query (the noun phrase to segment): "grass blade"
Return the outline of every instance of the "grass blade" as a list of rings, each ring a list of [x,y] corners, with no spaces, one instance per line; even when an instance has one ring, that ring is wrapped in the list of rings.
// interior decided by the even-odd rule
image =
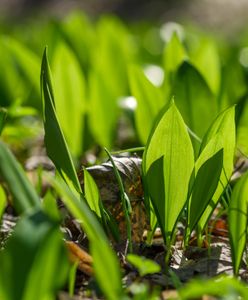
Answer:
[[[123,294],[120,271],[116,255],[110,247],[104,231],[95,217],[87,205],[85,201],[80,201],[80,194],[75,195],[64,182],[47,175],[50,181],[74,217],[81,221],[83,229],[86,233],[89,240],[94,263],[94,267],[95,275],[101,288],[107,299],[113,300],[122,298]]]

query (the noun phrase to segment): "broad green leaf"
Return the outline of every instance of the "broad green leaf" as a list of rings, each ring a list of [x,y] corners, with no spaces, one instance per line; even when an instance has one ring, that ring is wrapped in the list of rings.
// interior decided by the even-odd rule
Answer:
[[[127,95],[128,89],[127,67],[129,62],[133,61],[133,55],[134,49],[131,37],[130,38],[129,34],[121,20],[113,16],[104,16],[97,21],[96,29],[97,47],[91,49],[95,51],[92,54],[92,63],[96,71],[101,73],[105,82],[109,88],[112,94],[115,98]],[[118,54],[118,58],[114,59]]]
[[[127,258],[127,261],[135,267],[138,271],[140,276],[144,276],[148,274],[152,274],[160,272],[161,268],[155,261],[133,254],[128,254],[126,258]]]
[[[174,74],[183,61],[187,59],[187,56],[186,51],[176,32],[175,31],[169,42],[166,44],[163,55],[164,61],[165,75],[168,79],[170,83],[172,83]]]
[[[110,148],[113,142],[114,136],[116,129],[118,115],[118,111],[117,100],[113,95],[113,93],[107,83],[105,79],[106,75],[101,74],[95,71],[90,74],[89,83],[90,102],[89,111],[89,120],[90,128],[95,139],[97,143],[104,147]]]
[[[200,43],[200,47],[198,48],[196,52],[191,55],[191,60],[192,62],[196,67],[205,79],[212,92],[216,95],[218,94],[220,88],[221,76],[221,67],[220,58],[216,45],[213,40],[207,39],[203,39]]]
[[[100,201],[100,196],[98,188],[94,180],[90,174],[85,168],[84,170],[84,189],[85,197],[89,206],[91,210],[95,212],[97,216],[101,219]]]
[[[60,43],[57,47],[53,57],[53,71],[56,113],[65,137],[69,148],[74,157],[78,157],[82,152],[84,118],[84,114],[86,105],[85,100],[85,80],[78,61],[71,50],[64,44]]]
[[[163,97],[161,90],[153,85],[146,77],[144,73],[138,66],[132,65],[129,69],[129,79],[131,91],[132,95],[136,98],[137,102],[137,108],[135,112],[135,123],[138,134],[141,141],[144,145],[147,141],[148,137],[153,125],[155,119],[158,113],[165,104],[166,100]]]
[[[67,44],[73,49],[81,64],[84,68],[83,69],[87,71],[88,67],[91,62],[91,55],[92,55],[91,51],[94,46],[94,42],[95,34],[93,26],[90,22],[86,15],[80,11],[76,11],[71,13],[63,19],[63,21],[59,23],[59,27]]]
[[[240,115],[237,124],[237,146],[242,152],[243,153],[248,156],[248,142],[247,138],[248,132],[248,99],[246,95],[238,104],[236,107],[238,109],[240,106]]]
[[[235,107],[233,106],[220,114],[213,123],[205,135],[202,142],[201,147],[201,152],[202,154],[207,147],[209,152],[209,157],[217,151],[223,148],[223,168],[221,174],[219,183],[217,188],[212,198],[211,204],[207,207],[198,224],[200,229],[203,230],[216,205],[229,181],[230,178],[233,171],[233,163],[236,139],[235,136]],[[199,160],[201,156],[200,153]]]
[[[173,94],[175,97],[175,102],[183,117],[185,122],[190,129],[198,136],[202,138],[217,114],[217,102],[215,98],[208,87],[205,81],[198,71],[192,65],[185,61],[178,70],[175,78],[173,90]],[[198,143],[194,140],[192,140],[194,147],[196,154],[199,148]]]
[[[30,84],[31,84],[31,88],[26,85],[26,89],[28,88],[30,92],[32,88],[33,88],[37,96],[39,92],[39,78],[40,64],[40,60],[38,56],[32,51],[29,49],[23,44],[12,38],[8,37],[6,37],[3,41],[5,46],[10,52],[14,61],[14,62],[18,67],[20,74],[26,79],[24,80]],[[33,97],[33,99],[30,99],[35,107],[40,107],[39,102],[34,102],[34,99],[37,100],[37,98]]]
[[[3,108],[0,108],[0,136],[4,127],[7,116],[7,110]]]
[[[1,219],[4,212],[5,208],[7,204],[7,197],[3,188],[1,184],[0,186],[0,221],[1,223]]]
[[[89,238],[94,264],[95,275],[101,288],[107,299],[120,299],[123,294],[121,279],[120,270],[116,256],[111,248],[104,232],[102,228],[88,206],[85,201],[80,201],[80,195],[73,193],[65,183],[49,176],[51,182],[53,186],[59,194],[73,216],[82,222],[82,226],[88,237]],[[106,277],[108,281],[106,284]]]
[[[45,48],[42,61],[41,72],[41,91],[43,107],[43,115],[45,134],[45,142],[47,153],[48,155],[55,165],[60,174],[66,181],[67,177],[74,185],[79,192],[81,188],[71,156],[68,148],[56,114],[54,96],[51,73],[48,61],[47,54],[47,48]]]
[[[23,213],[31,208],[36,206],[40,206],[40,200],[35,190],[29,181],[24,171],[13,155],[4,143],[0,141],[0,173],[6,182],[14,198],[14,205],[19,213]]]
[[[162,230],[166,243],[169,244],[178,218],[185,204],[187,196],[189,182],[194,165],[194,155],[192,145],[184,122],[174,103],[172,103],[159,120],[148,141],[144,155],[143,166],[146,186],[157,216],[159,224]]]
[[[56,293],[64,284],[67,276],[68,262],[65,249],[59,229],[59,224],[51,220],[40,210],[36,210],[25,216],[18,222],[13,233],[9,239],[4,250],[0,254],[1,271],[0,274],[0,298],[7,300],[34,300],[32,299],[42,300],[46,299],[45,297],[51,296],[55,297]]]
[[[248,173],[246,172],[234,187],[230,202],[228,219],[229,227],[230,242],[231,246],[232,254],[232,258],[234,273],[238,276],[239,269],[243,254],[246,245],[247,237],[247,230],[248,208],[248,197],[247,199],[248,191]]]
[[[215,153],[212,157],[208,158],[211,152],[208,151],[207,146],[205,150],[201,154],[204,158],[200,158],[201,164],[199,167],[197,162],[196,167],[198,168],[194,182],[188,208],[188,225],[190,230],[189,234],[192,232],[205,209],[210,202],[215,191],[218,185],[223,165],[223,149],[222,149]],[[201,162],[206,159],[208,159],[204,162]]]

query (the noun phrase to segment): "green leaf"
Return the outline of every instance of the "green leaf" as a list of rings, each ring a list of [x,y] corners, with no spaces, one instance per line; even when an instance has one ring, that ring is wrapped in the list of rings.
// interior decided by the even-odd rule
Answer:
[[[10,190],[14,198],[14,205],[19,213],[23,213],[28,210],[35,206],[40,206],[40,200],[35,190],[27,178],[25,173],[20,165],[4,143],[0,141],[0,171],[1,175],[7,183]]]
[[[2,186],[0,184],[0,221],[1,223],[1,219],[4,212],[5,208],[7,204],[7,198],[4,190]]]
[[[83,132],[84,120],[84,114],[86,105],[85,100],[85,80],[78,61],[71,50],[64,44],[60,43],[57,47],[53,57],[53,71],[56,113],[70,150],[73,155],[77,158],[82,152]]]
[[[5,47],[9,50],[11,54],[15,64],[19,67],[19,71],[21,72],[22,77],[24,77],[27,82],[32,85],[32,86],[37,96],[39,92],[39,78],[40,60],[38,56],[32,51],[29,49],[23,44],[12,38],[8,37],[7,37],[3,39],[3,40]],[[29,100],[31,100],[33,105],[36,107],[40,108],[39,102],[34,102],[34,100],[33,99],[37,100],[37,98],[33,97],[34,98]],[[27,90],[27,85],[26,88]]]
[[[174,32],[169,42],[166,44],[163,55],[164,61],[165,75],[168,79],[170,83],[172,83],[174,74],[183,61],[187,59],[187,55],[183,45],[180,40],[176,32]]]
[[[81,224],[89,239],[94,263],[95,275],[101,288],[107,299],[121,299],[121,295],[123,295],[120,270],[116,256],[112,249],[110,248],[109,243],[103,230],[96,218],[87,205],[85,201],[80,201],[80,195],[73,193],[65,183],[48,175],[47,175],[54,188],[55,188],[73,216],[82,222]],[[108,281],[106,284],[106,277]]]
[[[220,58],[216,45],[213,40],[204,38],[206,39],[201,40],[199,44],[200,46],[197,50],[197,51],[191,54],[191,60],[192,62],[202,75],[205,79],[212,92],[216,95],[218,94],[220,88],[221,76],[221,65]]]
[[[116,128],[118,113],[117,99],[114,97],[113,92],[110,88],[105,79],[106,75],[100,73],[96,71],[92,71],[89,78],[90,107],[88,112],[89,114],[89,120],[90,128],[95,139],[102,147],[106,147],[110,148],[112,145]]]
[[[85,197],[89,206],[91,210],[95,212],[97,216],[101,219],[100,198],[100,196],[98,188],[94,180],[90,174],[85,168],[84,170],[84,187]]]
[[[0,254],[0,262],[1,266],[0,279],[0,298],[7,300],[34,300],[32,299],[42,300],[49,296],[55,297],[56,293],[64,284],[67,276],[68,262],[65,249],[59,229],[59,224],[52,221],[40,210],[35,210],[30,214],[25,216],[18,222],[12,235],[9,239],[4,250]]]
[[[198,223],[200,230],[204,229],[207,222],[218,202],[224,190],[228,183],[233,171],[233,162],[236,142],[235,139],[235,107],[233,106],[226,110],[219,115],[210,127],[203,139],[201,146],[201,153],[203,153],[204,149],[208,147],[209,154],[208,158],[221,149],[223,149],[223,167],[220,178],[218,186],[212,198],[211,202],[206,209],[199,222]]]
[[[238,275],[239,269],[243,254],[246,245],[247,237],[247,230],[248,208],[248,201],[247,197],[248,193],[248,173],[246,172],[234,187],[230,202],[228,218],[230,239],[233,267],[235,275]]]
[[[208,280],[204,279],[200,279],[194,280],[185,285],[180,289],[179,294],[181,300],[189,300],[198,298],[204,295],[220,296],[223,300],[223,296],[228,296],[224,299],[238,299],[240,294],[241,299],[247,299],[248,297],[247,285],[239,280],[235,278],[229,276],[225,276],[221,275]],[[227,297],[230,296],[231,298]]]
[[[173,102],[158,121],[157,125],[152,132],[145,150],[143,162],[143,167],[145,178],[145,183],[154,208],[167,245],[170,244],[174,229],[178,218],[185,204],[187,198],[189,182],[194,165],[194,155],[192,145],[186,127],[182,118],[174,103]]]
[[[209,151],[203,151],[201,155],[205,158],[200,157],[201,164],[199,167],[199,163],[196,163],[196,168],[198,168],[196,176],[192,190],[192,193],[189,201],[188,212],[188,225],[190,230],[189,234],[192,232],[201,216],[209,203],[211,201],[212,197],[215,192],[218,185],[223,165],[223,148],[217,152],[211,157],[209,158]]]
[[[3,129],[6,121],[7,115],[7,110],[4,108],[0,108],[0,136],[1,134]]]
[[[42,61],[41,72],[41,91],[43,107],[43,115],[45,134],[45,142],[47,153],[48,155],[55,165],[60,174],[65,180],[69,179],[74,185],[77,190],[81,192],[81,188],[71,156],[58,120],[55,109],[55,104],[51,73],[48,61],[47,54],[47,48],[45,48]]]
[[[155,119],[158,113],[165,104],[166,100],[163,96],[161,90],[153,85],[146,77],[143,71],[137,66],[131,65],[129,68],[129,78],[132,95],[136,98],[137,102],[137,108],[135,112],[135,123],[138,134],[141,141],[144,145],[147,141],[148,137],[153,125]]]
[[[144,276],[148,274],[152,274],[160,272],[161,268],[157,263],[152,260],[133,254],[128,254],[126,258],[127,258],[127,261],[135,267],[138,271],[140,276]]]
[[[183,117],[185,122],[190,129],[198,136],[202,138],[217,114],[217,102],[215,98],[211,92],[204,79],[197,70],[197,69],[187,62],[184,62],[180,67],[176,75],[172,93],[175,97],[175,102]],[[199,149],[199,145],[197,141],[192,140],[194,147],[196,154]]]
[[[91,55],[92,55],[91,51],[94,46],[94,40],[95,34],[94,29],[87,16],[81,11],[74,11],[64,18],[62,22],[59,23],[59,26],[62,33],[63,37],[69,46],[73,49],[81,64],[84,68],[82,69],[87,70],[91,61]]]

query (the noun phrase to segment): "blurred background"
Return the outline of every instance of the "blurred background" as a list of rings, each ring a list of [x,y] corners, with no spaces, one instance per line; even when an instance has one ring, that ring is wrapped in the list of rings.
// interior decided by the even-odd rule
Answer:
[[[101,14],[106,13],[112,13],[117,15],[125,20],[134,22],[142,20],[149,20],[154,22],[177,21],[184,21],[196,23],[206,28],[219,32],[223,32],[228,35],[233,34],[242,29],[248,17],[248,0],[155,0],[92,0],[88,1],[82,0],[0,0],[0,7],[1,17],[7,18],[11,21],[16,22],[35,15],[52,16],[62,16],[75,9],[81,9],[87,14],[93,17],[97,17]]]
[[[77,0],[0,0],[0,106],[7,109],[8,117],[1,137],[22,157],[31,156],[38,142],[43,140],[42,105],[40,94],[40,72],[42,55],[46,44],[54,82],[56,112],[66,139],[74,158],[78,161],[84,153],[93,148],[100,151],[105,147],[112,149],[124,149],[129,147],[145,145],[157,114],[166,103],[174,97],[186,123],[196,135],[201,138],[215,117],[226,108],[235,103],[239,103],[237,118],[237,131],[239,150],[248,154],[248,106],[247,102],[248,88],[248,0],[242,0],[93,0],[89,1]],[[193,113],[189,112],[187,108],[191,102]]]

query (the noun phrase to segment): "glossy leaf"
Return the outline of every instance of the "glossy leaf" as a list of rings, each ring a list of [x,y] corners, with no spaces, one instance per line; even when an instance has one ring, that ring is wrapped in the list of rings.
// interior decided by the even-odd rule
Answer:
[[[74,184],[75,188],[80,192],[81,188],[72,159],[57,117],[55,107],[54,93],[53,89],[51,73],[48,61],[47,54],[47,48],[46,48],[43,55],[41,70],[41,91],[43,107],[43,115],[45,134],[45,142],[47,153],[48,155],[55,165],[60,174],[65,180],[69,179]]]
[[[94,180],[90,174],[85,168],[84,170],[84,190],[86,199],[88,204],[92,211],[94,211],[99,218],[101,218],[100,201],[100,196],[98,188]]]
[[[135,113],[135,123],[138,134],[141,141],[144,145],[146,143],[151,130],[155,119],[158,113],[162,108],[165,105],[166,101],[163,96],[161,90],[153,85],[146,77],[144,73],[138,66],[132,65],[129,69],[129,78],[131,90],[132,95],[136,98],[137,102],[137,107]]]
[[[213,40],[205,38],[200,41],[198,49],[191,54],[191,60],[192,62],[196,67],[205,79],[212,92],[216,95],[219,92],[221,79],[221,65],[220,58],[216,45]]]
[[[234,273],[238,276],[239,269],[243,254],[246,245],[247,237],[247,230],[248,208],[248,197],[247,199],[248,191],[248,173],[245,173],[235,186],[232,194],[230,202],[228,220],[229,226],[229,230],[232,258]]]
[[[202,138],[217,114],[217,102],[215,98],[211,92],[204,79],[201,75],[197,70],[197,69],[187,62],[184,62],[180,67],[176,75],[173,90],[172,92],[175,97],[175,101],[177,106],[183,117],[185,122],[190,129],[198,136]],[[199,149],[199,144],[194,140],[192,140],[196,154]]]
[[[45,297],[55,297],[56,292],[64,285],[67,276],[68,262],[66,252],[59,229],[59,224],[51,220],[39,210],[27,215],[20,220],[16,226],[14,232],[7,242],[6,247],[0,254],[1,271],[0,274],[0,298],[7,300],[31,300],[35,299],[39,300],[48,299]]]
[[[92,71],[90,75],[89,82],[90,104],[89,113],[89,121],[91,130],[94,137],[97,142],[103,147],[110,148],[113,142],[115,132],[117,123],[118,112],[117,99],[114,97],[113,92],[110,88],[105,79],[105,75],[100,73],[96,71]]]
[[[84,115],[86,105],[85,100],[85,80],[78,61],[72,51],[64,44],[60,43],[57,47],[53,57],[53,71],[55,98],[55,104],[57,116],[70,150],[74,157],[81,156],[83,139]]]
[[[165,76],[168,77],[170,84],[173,82],[173,77],[178,68],[182,63],[183,61],[187,59],[187,54],[185,49],[176,32],[175,31],[170,40],[166,45],[164,51],[164,60]]]
[[[199,167],[199,163],[196,163],[196,168],[198,168],[194,182],[188,208],[188,224],[190,232],[192,232],[205,209],[212,199],[212,197],[215,192],[218,185],[223,165],[223,149],[222,149],[215,153],[212,157],[208,158],[211,152],[208,151],[207,147],[202,153],[203,158],[198,159],[201,161],[201,165]]]
[[[35,190],[29,181],[24,171],[13,155],[4,143],[0,141],[0,173],[6,182],[14,198],[14,205],[19,213],[23,213],[31,208],[36,206],[40,206],[40,200]]]
[[[12,38],[8,37],[3,40],[5,46],[10,52],[12,56],[14,62],[19,68],[21,75],[25,80],[27,82],[31,85],[37,96],[39,92],[39,79],[40,61],[39,57],[32,51],[29,49],[23,44]],[[34,99],[37,100],[37,98],[33,97],[34,98],[30,98],[31,102],[34,106],[39,108],[40,106],[38,101],[34,103]],[[29,91],[31,91],[31,89],[29,86]]]
[[[230,178],[233,171],[233,163],[235,147],[236,143],[235,132],[235,107],[233,106],[220,114],[213,123],[210,127],[203,139],[201,146],[201,153],[203,153],[204,149],[208,147],[209,149],[209,157],[214,154],[217,150],[223,149],[223,168],[221,174],[219,183],[217,188],[212,198],[211,205],[208,205],[198,224],[201,231],[205,226],[210,216],[218,202],[224,190],[228,183]]]
[[[178,218],[185,204],[187,197],[189,180],[194,166],[194,157],[192,145],[183,120],[174,103],[173,102],[158,121],[157,125],[152,132],[145,150],[143,162],[143,167],[147,189],[156,213],[160,227],[161,227],[166,243],[169,244]]]
[[[81,64],[84,68],[82,69],[87,70],[87,68],[91,62],[91,50],[94,45],[93,44],[95,35],[94,29],[87,16],[81,11],[74,11],[67,16],[66,16],[60,24],[60,29],[67,44],[73,49]]]

